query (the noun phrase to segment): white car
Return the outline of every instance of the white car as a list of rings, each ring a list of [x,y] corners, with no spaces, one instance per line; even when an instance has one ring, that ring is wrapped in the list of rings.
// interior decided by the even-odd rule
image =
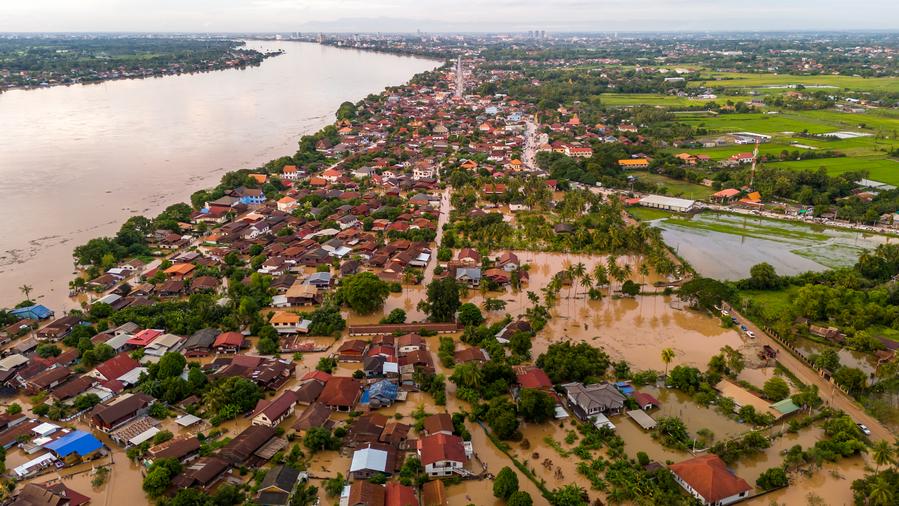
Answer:
[[[730,313],[726,310],[722,310],[721,313],[722,316],[729,316]]]
[[[751,338],[755,338],[755,335],[753,331],[749,330],[747,332],[746,330],[746,335]]]
[[[858,428],[866,435],[871,435],[871,430],[865,425],[861,423],[857,423]]]

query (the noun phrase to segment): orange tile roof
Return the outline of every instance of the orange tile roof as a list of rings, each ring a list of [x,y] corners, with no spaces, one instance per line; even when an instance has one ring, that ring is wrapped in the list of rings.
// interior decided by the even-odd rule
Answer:
[[[710,454],[694,458],[669,466],[670,470],[678,476],[704,498],[706,502],[714,504],[721,500],[753,489],[748,483],[731,472],[726,465],[717,455]]]

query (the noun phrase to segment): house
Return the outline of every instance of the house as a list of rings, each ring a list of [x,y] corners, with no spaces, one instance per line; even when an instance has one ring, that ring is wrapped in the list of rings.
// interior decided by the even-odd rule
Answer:
[[[375,409],[392,405],[397,399],[399,394],[398,389],[398,385],[392,381],[384,379],[371,385],[362,395],[359,403],[368,405],[370,409]]]
[[[353,506],[386,506],[386,491],[384,487],[380,485],[373,484],[367,481],[362,480],[358,481],[354,481],[348,488],[346,492],[346,501],[345,503],[343,495],[340,500],[340,505]]]
[[[425,342],[421,336],[415,333],[411,333],[400,336],[396,339],[396,344],[397,352],[401,355],[403,355],[426,348]]]
[[[636,158],[632,159],[624,159],[618,160],[619,166],[624,169],[643,169],[648,168],[650,163],[648,159],[644,158]]]
[[[480,348],[476,348],[472,347],[459,350],[454,353],[454,359],[456,363],[481,362],[485,362],[489,361],[489,357],[486,351]]]
[[[12,309],[8,312],[12,316],[19,319],[38,320],[43,320],[51,317],[55,314],[53,311],[42,305],[31,305],[25,307]]]
[[[613,384],[603,383],[585,385],[581,383],[569,383],[562,386],[566,394],[569,406],[578,418],[584,421],[608,412],[618,413],[624,408],[625,396],[618,391]]]
[[[97,405],[90,411],[90,421],[91,425],[99,430],[106,432],[110,432],[139,416],[145,415],[150,406],[156,400],[148,395],[140,393],[123,395],[113,403]]]
[[[377,474],[392,475],[395,470],[395,453],[391,454],[391,448],[387,445],[376,443],[369,443],[364,447],[356,450],[353,454],[350,470],[350,475],[356,480],[366,480]]]
[[[219,330],[211,328],[204,328],[191,335],[185,342],[182,348],[182,353],[187,357],[200,357],[208,355],[211,348],[220,332]]]
[[[660,407],[660,402],[656,398],[649,394],[642,392],[636,391],[633,395],[633,399],[635,400],[642,410],[647,411],[651,409]]]
[[[301,322],[301,319],[299,315],[295,313],[283,311],[277,311],[272,317],[269,322],[279,333],[286,334],[290,334],[297,333]]]
[[[215,340],[213,344],[213,347],[217,353],[238,353],[241,349],[245,347],[245,338],[240,332],[233,331],[220,334]]]
[[[51,452],[59,459],[70,465],[90,460],[99,455],[99,453],[104,446],[102,442],[90,433],[84,431],[76,430],[43,445],[43,448]]]
[[[507,272],[511,272],[517,270],[521,265],[517,255],[512,252],[505,252],[498,257],[495,266],[502,269]]]
[[[418,440],[417,450],[421,463],[425,468],[425,472],[431,477],[445,477],[461,470],[468,459],[462,439],[454,435],[447,435],[441,433],[427,436]]]
[[[189,465],[178,475],[172,479],[172,486],[179,488],[199,488],[203,490],[209,490],[223,476],[230,466],[230,463],[226,460],[217,456],[206,456],[198,459]]]
[[[472,266],[479,265],[481,262],[481,257],[480,253],[476,250],[472,248],[462,248],[457,255],[457,261],[463,265]]]
[[[165,353],[178,351],[184,341],[183,337],[167,333],[155,338],[151,343],[144,347],[144,357],[162,357]]]
[[[151,447],[147,451],[147,455],[150,460],[155,460],[165,458],[172,458],[181,461],[187,460],[199,453],[201,444],[197,436],[182,436]]]
[[[298,416],[296,421],[293,426],[294,430],[300,432],[308,430],[313,427],[319,427],[326,426],[332,412],[328,407],[317,402],[310,405]]]
[[[419,502],[414,490],[410,487],[395,481],[391,481],[386,484],[386,506],[419,506]]]
[[[710,200],[723,204],[730,203],[737,199],[741,192],[739,190],[732,188],[728,188],[719,191],[711,195]]]
[[[455,280],[472,287],[476,287],[479,286],[482,276],[480,267],[455,267]]]
[[[357,339],[351,339],[344,342],[337,350],[338,360],[346,362],[361,362],[369,346],[368,342]]]
[[[54,367],[46,369],[25,381],[25,392],[29,395],[33,395],[39,392],[55,388],[60,385],[72,375],[72,371],[67,367]]]
[[[297,200],[289,196],[285,196],[277,201],[276,205],[278,210],[289,213],[293,211],[297,208]]]
[[[140,368],[140,364],[126,353],[123,352],[97,366],[94,370],[87,374],[96,378],[102,382],[106,382],[119,379],[127,375],[136,369]]]
[[[10,506],[81,506],[90,503],[90,498],[71,489],[61,483],[48,483],[26,483],[11,501]]]
[[[243,431],[221,449],[219,453],[220,457],[235,465],[241,465],[247,461],[259,450],[275,437],[277,430],[273,427],[258,425],[251,425]]]
[[[553,385],[552,381],[544,371],[537,367],[529,367],[524,371],[518,374],[517,375],[517,382],[521,389],[522,388],[541,390],[548,392],[552,391]]]
[[[440,414],[431,415],[425,418],[424,423],[424,429],[426,434],[429,435],[439,434],[452,435],[454,430],[454,425],[451,416],[447,413],[438,413]]]
[[[289,502],[294,490],[301,479],[301,475],[300,471],[292,467],[283,465],[279,465],[269,469],[259,486],[257,496],[254,502],[260,506],[286,506]]]
[[[449,504],[444,484],[442,480],[432,480],[423,484],[421,494],[421,506],[447,506]]]
[[[705,505],[724,506],[745,499],[753,488],[746,481],[735,475],[717,455],[707,454],[683,461],[669,466],[669,470],[673,473],[675,480],[680,485],[690,494],[697,498]]]
[[[649,195],[639,199],[639,204],[644,207],[654,208],[682,213],[687,213],[696,209],[696,201],[692,200],[658,195]]]
[[[296,403],[296,398],[293,391],[287,390],[273,400],[262,399],[258,401],[256,408],[253,414],[252,421],[252,425],[260,425],[268,427],[275,427],[281,423],[284,419],[293,414]]]
[[[329,379],[317,400],[332,410],[349,412],[353,410],[360,397],[360,392],[361,382],[355,378],[335,376]]]

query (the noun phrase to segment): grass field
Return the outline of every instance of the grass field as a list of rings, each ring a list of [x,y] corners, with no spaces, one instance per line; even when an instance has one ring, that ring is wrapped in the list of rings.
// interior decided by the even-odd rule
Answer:
[[[638,171],[631,173],[636,177],[642,181],[664,186],[668,189],[667,195],[677,197],[681,197],[699,200],[704,200],[715,191],[708,187],[679,180],[674,179],[666,176],[647,172]]]
[[[829,175],[834,175],[852,171],[864,170],[869,172],[868,178],[894,185],[899,185],[899,161],[881,157],[848,157],[844,158],[816,159],[786,162],[774,162],[768,165],[795,170],[811,169],[815,170],[823,166]]]
[[[642,221],[650,221],[668,218],[675,214],[665,210],[636,206],[628,209],[628,212],[635,218]]]
[[[823,121],[818,121],[798,115],[778,114],[744,113],[746,114],[724,114],[714,117],[678,116],[678,121],[715,132],[722,133],[746,131],[764,134],[777,134],[785,132],[802,132],[806,130],[810,133],[826,133],[838,130],[833,125]]]
[[[717,87],[754,87],[783,86],[799,84],[806,86],[834,86],[838,88],[845,89],[868,91],[882,91],[899,92],[899,78],[888,77],[882,78],[867,78],[850,76],[834,75],[803,76],[771,74],[733,73],[725,72],[709,72],[707,81],[691,82],[690,86],[697,87],[702,86]]]
[[[719,104],[724,104],[728,100],[735,102],[745,102],[752,98],[748,96],[719,97],[717,100],[698,99],[659,94],[604,93],[600,97],[602,103],[609,106],[622,106],[645,105],[660,106],[674,108],[683,108],[703,105],[713,101]]]
[[[748,290],[742,290],[738,293],[742,299],[750,299],[765,308],[764,310],[770,314],[785,314],[789,312],[795,293],[798,289],[797,287],[790,287],[786,289],[774,291]]]

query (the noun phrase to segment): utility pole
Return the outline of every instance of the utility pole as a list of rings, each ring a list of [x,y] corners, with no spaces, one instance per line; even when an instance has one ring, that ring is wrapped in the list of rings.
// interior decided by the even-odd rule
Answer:
[[[756,139],[755,147],[753,153],[752,163],[751,170],[751,177],[749,186],[750,190],[754,190],[754,178],[756,170],[758,157],[759,147],[759,141],[760,140]]]

